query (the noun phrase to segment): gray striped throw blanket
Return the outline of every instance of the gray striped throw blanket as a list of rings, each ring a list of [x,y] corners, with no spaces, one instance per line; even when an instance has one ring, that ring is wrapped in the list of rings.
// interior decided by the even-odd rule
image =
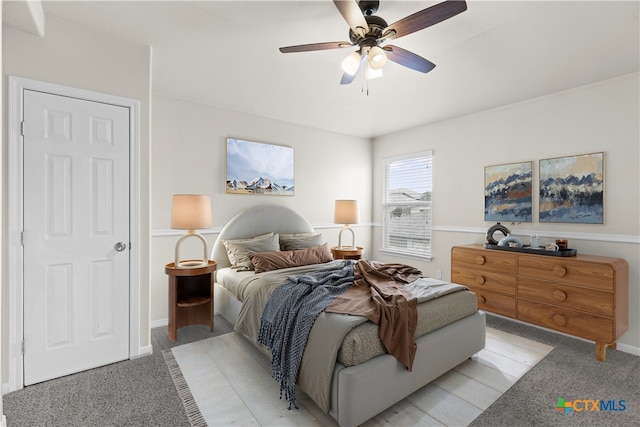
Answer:
[[[344,292],[354,283],[354,263],[346,260],[342,267],[290,277],[286,283],[276,289],[269,298],[262,314],[258,341],[271,351],[273,376],[280,384],[280,398],[283,394],[289,402],[289,410],[293,406],[297,408],[295,401],[296,382],[303,355],[310,332],[316,319],[334,299]]]

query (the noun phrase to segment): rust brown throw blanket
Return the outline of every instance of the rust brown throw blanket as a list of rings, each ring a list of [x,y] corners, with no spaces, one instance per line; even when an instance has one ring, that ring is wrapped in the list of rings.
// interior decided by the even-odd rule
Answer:
[[[368,260],[359,260],[354,269],[355,280],[353,286],[339,296],[327,307],[326,311],[331,312],[363,316],[379,326],[379,336],[387,351],[411,371],[417,347],[414,337],[417,321],[417,300],[403,286],[422,276],[421,272],[413,267],[402,264],[386,264]]]

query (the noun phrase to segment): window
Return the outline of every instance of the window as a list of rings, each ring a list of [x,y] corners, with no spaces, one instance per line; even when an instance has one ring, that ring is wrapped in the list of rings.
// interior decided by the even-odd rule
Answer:
[[[432,151],[427,151],[406,156],[383,159],[383,234],[382,251],[398,254],[431,259],[432,173]]]

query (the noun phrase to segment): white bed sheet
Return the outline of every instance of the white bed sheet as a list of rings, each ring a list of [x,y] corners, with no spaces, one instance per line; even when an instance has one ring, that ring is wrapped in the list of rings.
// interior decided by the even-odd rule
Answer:
[[[234,295],[238,300],[243,301],[242,294],[240,291],[240,287],[242,282],[245,278],[255,276],[255,271],[238,271],[236,268],[226,267],[216,270],[216,282],[222,285]]]
[[[239,301],[244,302],[248,295],[252,290],[257,280],[267,276],[275,276],[281,278],[281,283],[285,283],[288,276],[292,276],[307,273],[333,268],[344,263],[344,260],[334,260],[329,262],[321,264],[316,264],[294,267],[259,273],[255,273],[255,271],[242,271],[229,267],[222,268],[217,271],[216,281],[230,291]]]

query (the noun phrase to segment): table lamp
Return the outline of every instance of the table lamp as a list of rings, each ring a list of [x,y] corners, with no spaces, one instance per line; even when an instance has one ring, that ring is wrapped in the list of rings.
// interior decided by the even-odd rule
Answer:
[[[335,200],[334,223],[339,224],[344,224],[343,228],[340,230],[338,238],[338,249],[355,250],[357,249],[355,243],[355,233],[348,225],[359,223],[359,212],[357,200]],[[343,247],[341,243],[342,233],[346,230],[350,231],[352,236],[352,245]]]
[[[196,268],[208,265],[208,260],[207,243],[203,236],[196,232],[196,229],[203,229],[210,228],[212,224],[211,205],[210,196],[206,195],[184,194],[173,195],[171,217],[171,228],[175,229],[188,230],[178,240],[175,247],[175,268]],[[180,247],[183,241],[192,236],[201,240],[204,247],[202,260],[196,260],[180,261]]]

